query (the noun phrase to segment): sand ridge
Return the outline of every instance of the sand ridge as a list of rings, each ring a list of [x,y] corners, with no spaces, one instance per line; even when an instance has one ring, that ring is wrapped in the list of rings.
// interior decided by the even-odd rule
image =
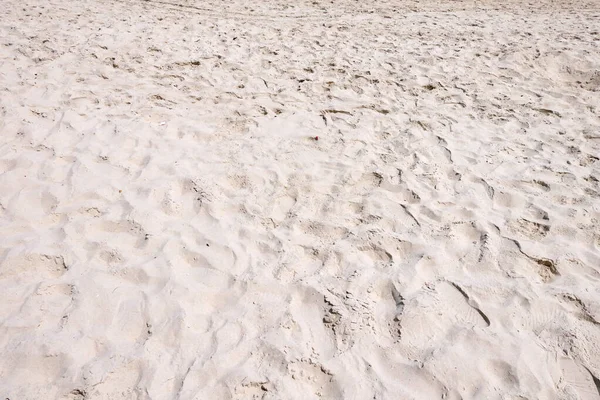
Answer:
[[[0,23],[0,220],[0,395],[13,399],[435,399],[592,399],[600,397],[600,221],[600,28],[600,9],[596,2],[432,2],[268,1],[250,5],[246,2],[38,0],[26,4],[6,0]]]

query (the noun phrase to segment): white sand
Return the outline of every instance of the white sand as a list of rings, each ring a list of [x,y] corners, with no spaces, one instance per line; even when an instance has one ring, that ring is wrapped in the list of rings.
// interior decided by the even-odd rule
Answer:
[[[377,2],[341,0],[202,1],[68,0],[2,0],[0,20],[0,399],[599,399],[600,360],[600,2]]]

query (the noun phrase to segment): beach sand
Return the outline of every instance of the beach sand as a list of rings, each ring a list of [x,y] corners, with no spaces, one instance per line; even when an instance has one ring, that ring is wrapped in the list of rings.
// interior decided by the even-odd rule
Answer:
[[[599,399],[600,382],[600,6],[598,2],[437,1],[222,1],[3,0],[0,17],[0,399],[44,399]]]

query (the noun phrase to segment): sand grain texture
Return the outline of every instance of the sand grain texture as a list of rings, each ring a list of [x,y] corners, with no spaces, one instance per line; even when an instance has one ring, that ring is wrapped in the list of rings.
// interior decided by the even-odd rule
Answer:
[[[221,1],[3,0],[0,15],[0,398],[12,399],[600,399],[600,2],[347,1]]]

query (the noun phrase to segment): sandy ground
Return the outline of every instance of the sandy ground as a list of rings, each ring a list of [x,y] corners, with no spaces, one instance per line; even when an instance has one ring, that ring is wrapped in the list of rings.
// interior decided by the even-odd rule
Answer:
[[[2,0],[0,24],[0,398],[13,399],[599,399],[600,386],[600,2],[507,2],[229,1]]]

